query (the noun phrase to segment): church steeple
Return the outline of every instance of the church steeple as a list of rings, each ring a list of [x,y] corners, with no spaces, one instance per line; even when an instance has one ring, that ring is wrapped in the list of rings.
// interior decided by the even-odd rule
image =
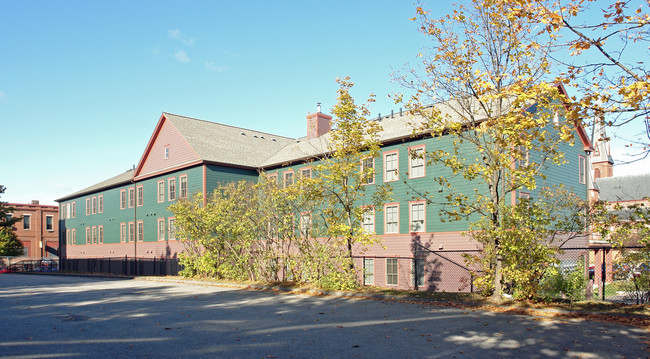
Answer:
[[[592,131],[592,140],[594,151],[591,155],[591,161],[594,172],[594,179],[606,177],[613,177],[613,168],[614,162],[611,156],[609,138],[607,137],[603,120],[597,119],[594,124]]]

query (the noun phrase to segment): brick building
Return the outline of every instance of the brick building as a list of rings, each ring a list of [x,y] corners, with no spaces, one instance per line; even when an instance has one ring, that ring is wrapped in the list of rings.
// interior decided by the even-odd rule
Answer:
[[[58,238],[58,229],[59,223],[58,206],[52,205],[40,205],[38,201],[33,201],[29,204],[10,203],[7,205],[16,208],[12,215],[23,218],[14,225],[16,235],[22,243],[24,247],[24,256],[34,259],[39,259],[45,257],[57,257],[59,245]]]

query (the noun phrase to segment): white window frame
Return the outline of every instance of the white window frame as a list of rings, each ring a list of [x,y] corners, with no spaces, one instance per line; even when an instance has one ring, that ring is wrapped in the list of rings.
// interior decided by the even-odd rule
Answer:
[[[393,203],[391,204],[386,204],[384,207],[384,234],[399,234],[399,203]]]
[[[362,226],[364,233],[369,234],[374,234],[375,232],[375,212],[374,208],[366,208],[363,213],[362,216]]]
[[[160,203],[164,203],[165,201],[165,182],[164,180],[161,180],[157,181],[157,202]]]
[[[426,205],[425,201],[416,201],[414,202],[409,202],[409,210],[410,232],[426,232]]]
[[[120,223],[120,243],[127,243],[128,234],[127,229],[127,223],[123,222],[125,223]]]
[[[417,178],[421,178],[426,176],[425,146],[420,144],[419,146],[409,147],[409,179]]]
[[[135,189],[134,187],[130,187],[129,189],[128,187],[128,208],[134,208],[135,204]]]
[[[137,221],[137,238],[138,242],[143,242],[144,240],[144,222],[142,221]]]
[[[291,171],[287,171],[283,173],[283,187],[286,188],[293,185],[295,183],[294,178],[294,172],[292,169]],[[290,181],[288,180],[289,178],[290,180]]]
[[[157,225],[158,231],[157,229],[158,235],[158,241],[164,241],[165,239],[165,219],[163,218],[159,218],[157,221]]]
[[[104,205],[103,195],[98,195],[97,199],[98,203],[98,213],[103,213]]]
[[[383,154],[384,170],[384,182],[391,182],[399,180],[399,153],[398,149],[393,151],[386,152]]]
[[[580,184],[586,184],[586,157],[582,155],[579,155],[579,162],[578,160],[579,168],[579,174],[578,179]]]
[[[136,202],[138,207],[139,207],[143,206],[144,202],[144,190],[143,185],[140,185],[136,187]]]
[[[386,258],[385,264],[386,266],[386,285],[395,286],[399,285],[399,258]],[[393,273],[391,272],[394,267],[395,272]]]
[[[176,178],[174,177],[170,178],[168,178],[168,189],[168,200],[171,201],[175,201],[176,199]]]
[[[374,173],[375,165],[375,158],[371,157],[365,157],[361,159],[360,171],[362,175],[361,182],[364,185],[370,185],[375,183],[375,171]],[[371,167],[373,173],[366,173]]]
[[[126,189],[122,189],[121,191],[120,189],[120,209],[126,209],[127,203],[126,193]]]
[[[374,285],[374,276],[375,278],[374,269],[374,258],[363,258],[363,284],[366,285]]]
[[[179,198],[181,198],[186,199],[188,194],[188,188],[187,175],[181,175],[183,176],[179,176]]]
[[[176,234],[175,217],[172,217],[168,218],[168,238],[171,242],[171,240],[176,240]]]

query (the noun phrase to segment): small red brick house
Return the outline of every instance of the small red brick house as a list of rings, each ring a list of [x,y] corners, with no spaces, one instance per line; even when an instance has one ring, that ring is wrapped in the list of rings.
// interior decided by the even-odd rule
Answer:
[[[58,206],[52,205],[40,205],[38,201],[34,201],[30,204],[9,203],[8,206],[15,208],[12,216],[21,217],[23,219],[14,225],[16,235],[22,243],[24,247],[24,257],[28,257],[32,259],[39,259],[45,257],[58,257],[58,250],[59,246],[58,235],[59,216],[58,211]]]

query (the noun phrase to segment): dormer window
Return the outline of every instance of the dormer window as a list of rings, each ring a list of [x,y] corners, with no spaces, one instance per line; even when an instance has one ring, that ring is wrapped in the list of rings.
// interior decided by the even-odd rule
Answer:
[[[169,146],[165,146],[167,147],[164,147],[164,159],[168,159],[169,157]]]

